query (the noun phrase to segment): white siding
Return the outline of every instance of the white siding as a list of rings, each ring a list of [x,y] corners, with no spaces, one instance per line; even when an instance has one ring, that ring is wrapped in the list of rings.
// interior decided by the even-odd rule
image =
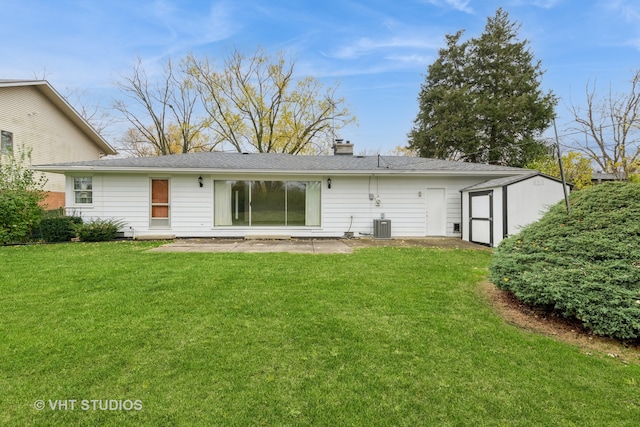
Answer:
[[[181,175],[171,177],[170,185],[171,207],[171,231],[177,235],[197,236],[199,230],[206,231],[210,236],[213,222],[213,183],[208,176],[203,176],[203,188],[198,185],[198,175]]]
[[[136,229],[148,230],[149,222],[149,177],[145,175],[86,174],[74,175],[77,176],[92,176],[93,186],[93,203],[89,205],[78,205],[74,203],[73,176],[67,176],[66,187],[66,209],[68,214],[81,215],[86,221],[95,218],[123,220],[127,226],[122,230],[128,235],[132,235]]]
[[[79,213],[86,219],[97,217],[123,220],[126,224],[123,230],[129,236],[171,234],[180,237],[240,237],[246,235],[265,235],[284,234],[296,237],[342,237],[348,230],[356,235],[371,235],[373,231],[373,220],[383,218],[391,220],[391,237],[424,237],[426,233],[426,189],[431,188],[444,188],[446,208],[446,236],[460,237],[460,233],[453,233],[453,224],[461,222],[460,189],[474,184],[487,178],[459,177],[421,177],[331,176],[332,188],[327,187],[327,176],[264,176],[256,177],[203,175],[203,188],[198,185],[198,175],[186,174],[149,174],[97,173],[93,175],[93,202],[91,206],[74,205],[73,176],[67,176],[66,194],[68,211]],[[213,183],[215,179],[312,180],[322,180],[322,200],[321,227],[213,227]],[[149,228],[150,179],[152,178],[170,178],[170,202],[171,222],[169,228],[157,229]]]
[[[424,237],[426,233],[426,188],[444,188],[446,205],[446,236],[459,237],[460,233],[453,233],[453,224],[461,222],[460,189],[478,182],[478,178],[406,177],[395,177],[381,176],[379,177],[332,177],[332,190],[325,189],[323,231],[336,235],[342,236],[344,232],[349,231],[349,224],[353,215],[353,223],[350,230],[358,234],[371,234],[373,230],[373,220],[382,218],[391,220],[391,237]],[[369,194],[373,194],[374,199],[370,201]],[[376,198],[380,199],[380,204],[376,205]]]
[[[536,221],[553,205],[564,198],[562,183],[540,176],[539,176],[513,184],[508,187],[507,194],[507,201],[508,235],[517,234],[522,227]]]

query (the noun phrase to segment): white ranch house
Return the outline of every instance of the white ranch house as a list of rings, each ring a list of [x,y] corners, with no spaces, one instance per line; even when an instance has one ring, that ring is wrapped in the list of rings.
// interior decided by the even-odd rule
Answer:
[[[337,238],[346,236],[388,238],[440,236],[469,238],[470,217],[464,215],[462,190],[491,180],[531,176],[533,170],[422,158],[391,156],[353,156],[351,144],[336,144],[336,155],[311,156],[265,153],[236,153],[206,152],[142,158],[127,158],[40,165],[38,170],[66,175],[66,211],[86,218],[110,218],[123,220],[126,224],[123,231],[127,237],[268,237]],[[545,177],[545,185],[528,188],[519,209],[528,211],[527,220],[538,218],[542,211],[562,198],[562,183]],[[551,186],[559,197],[536,197],[535,192],[548,193]],[[494,240],[480,243],[497,245],[503,236],[497,236]],[[512,227],[524,225],[511,222]]]

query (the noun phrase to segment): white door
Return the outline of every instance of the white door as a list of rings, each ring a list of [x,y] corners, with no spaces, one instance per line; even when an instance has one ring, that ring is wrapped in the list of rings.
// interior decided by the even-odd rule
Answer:
[[[476,243],[485,244],[490,246],[494,245],[492,236],[493,232],[493,210],[492,206],[493,194],[493,190],[488,191],[469,193],[470,224],[469,233],[469,241]]]
[[[426,193],[426,223],[427,227],[426,232],[427,236],[446,236],[446,209],[445,188],[427,188]]]

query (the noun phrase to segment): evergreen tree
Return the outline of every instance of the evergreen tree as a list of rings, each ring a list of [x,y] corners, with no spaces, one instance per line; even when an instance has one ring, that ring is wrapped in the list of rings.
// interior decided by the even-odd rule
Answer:
[[[545,144],[535,139],[550,123],[554,115],[554,107],[557,101],[551,92],[542,93],[540,79],[543,74],[540,61],[535,61],[526,41],[519,41],[517,37],[519,26],[509,20],[507,12],[499,8],[494,17],[489,18],[483,34],[478,38],[462,41],[463,30],[446,37],[446,47],[439,51],[439,56],[430,67],[419,96],[419,111],[409,135],[409,147],[419,152],[421,156],[514,166],[522,166],[546,152]]]

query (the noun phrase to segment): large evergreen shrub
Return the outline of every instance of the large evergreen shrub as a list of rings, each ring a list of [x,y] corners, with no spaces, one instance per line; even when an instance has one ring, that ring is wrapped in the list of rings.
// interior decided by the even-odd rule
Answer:
[[[499,288],[510,291],[521,301],[557,312],[566,317],[579,319],[584,326],[596,334],[622,339],[640,339],[640,183],[608,183],[572,193],[570,197],[571,214],[567,215],[563,201],[556,205],[539,221],[526,227],[518,234],[503,241],[495,251],[490,270],[491,279]]]

